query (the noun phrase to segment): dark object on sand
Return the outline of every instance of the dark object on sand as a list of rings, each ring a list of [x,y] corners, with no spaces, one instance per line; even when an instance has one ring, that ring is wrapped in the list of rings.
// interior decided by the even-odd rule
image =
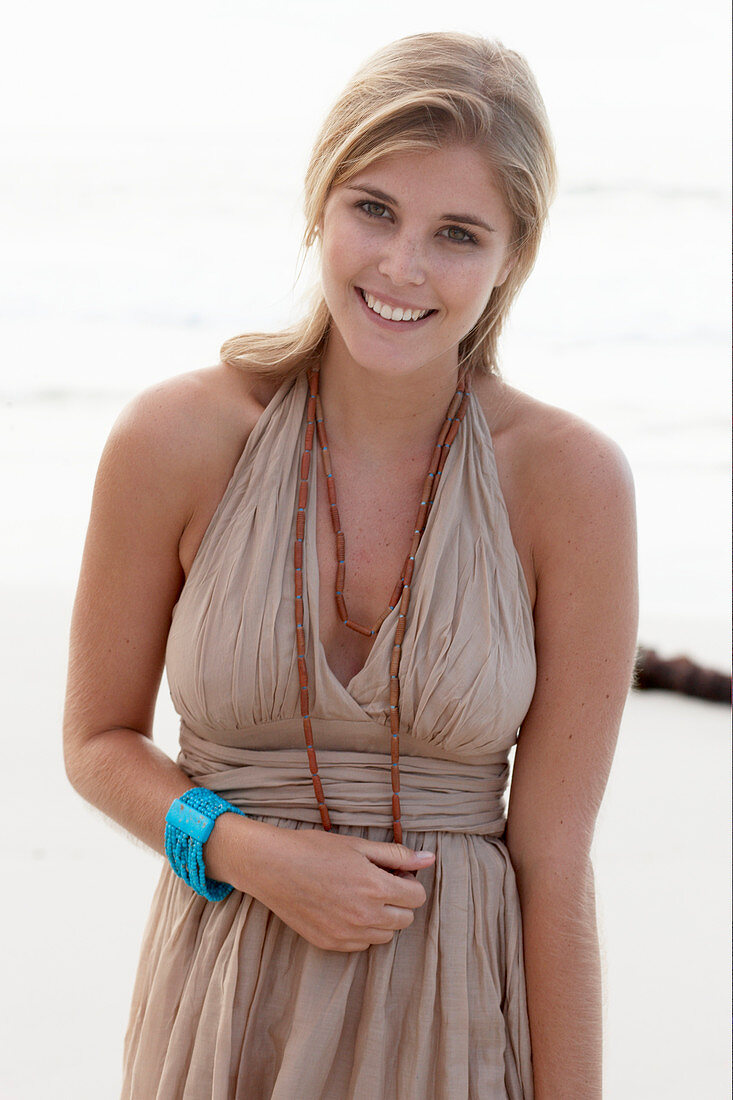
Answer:
[[[637,651],[635,670],[634,687],[638,690],[664,690],[683,694],[710,701],[731,703],[731,677],[723,673],[702,667],[686,657],[681,656],[669,659],[661,658],[655,650],[639,647]]]

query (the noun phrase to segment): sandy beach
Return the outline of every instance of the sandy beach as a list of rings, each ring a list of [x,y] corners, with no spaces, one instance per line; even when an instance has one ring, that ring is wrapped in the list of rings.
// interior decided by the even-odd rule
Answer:
[[[114,419],[131,395],[163,378],[213,364],[222,341],[240,331],[280,328],[292,315],[299,240],[302,169],[319,118],[359,61],[390,38],[446,26],[445,5],[433,0],[397,8],[377,0],[365,11],[326,0],[300,5],[282,0],[252,12],[249,5],[214,5],[191,18],[167,3],[126,5],[124,16],[75,0],[69,9],[46,4],[17,6],[5,60],[14,116],[0,122],[0,233],[6,262],[0,271],[0,486],[6,519],[0,551],[0,687],[4,704],[2,849],[5,869],[0,1047],[0,1100],[114,1100],[119,1091],[122,1044],[139,946],[161,861],[81,801],[66,781],[60,746],[69,620],[97,461]],[[729,35],[717,5],[620,1],[598,31],[580,0],[548,5],[455,0],[447,19],[455,29],[494,35],[525,54],[538,76],[557,138],[562,183],[539,260],[501,340],[508,381],[593,423],[621,444],[635,474],[638,505],[642,643],[725,670],[730,668],[729,189]],[[606,1017],[604,1100],[722,1100],[730,1095],[730,708],[651,692],[629,698],[594,846]],[[178,723],[163,683],[156,719],[156,741],[174,757]],[[92,34],[115,50],[88,50]]]
[[[32,1100],[51,1095],[86,1100],[112,1100],[118,1094],[121,1047],[141,935],[161,861],[82,802],[64,779],[59,736],[67,624],[72,597],[69,588],[20,585],[0,592],[7,618],[0,669],[6,714],[4,817],[23,826],[12,841],[6,831],[2,841],[10,901],[3,918],[4,939],[1,1084],[2,1100]],[[725,1098],[728,1086],[729,922],[729,711],[725,707],[652,693],[629,698],[612,775],[599,819],[594,854],[605,978],[607,1100],[680,1100]],[[163,688],[158,711],[158,742],[175,752],[176,717]]]
[[[61,721],[69,619],[97,454],[123,399],[108,397],[36,405],[15,403],[0,410],[5,462],[5,497],[19,519],[12,529],[0,595],[3,617],[0,681],[6,710],[4,815],[13,825],[1,838],[11,901],[3,917],[5,987],[0,1030],[1,1100],[33,1100],[50,1094],[84,1100],[113,1100],[118,1091],[122,1042],[141,936],[160,867],[159,859],[83,802],[66,782],[61,755]],[[604,971],[606,1099],[611,1100],[716,1100],[727,1096],[729,1006],[730,712],[727,707],[656,693],[630,695],[614,765],[598,823],[594,854]],[[723,602],[704,598],[705,584],[700,582],[696,616],[682,594],[669,591],[664,613],[661,589],[648,588],[641,637],[669,654],[683,650],[717,667],[725,668],[727,625]],[[177,719],[163,682],[156,717],[156,740],[171,756],[177,752]],[[725,548],[710,546],[709,553],[717,569]],[[711,508],[711,531],[721,521]]]

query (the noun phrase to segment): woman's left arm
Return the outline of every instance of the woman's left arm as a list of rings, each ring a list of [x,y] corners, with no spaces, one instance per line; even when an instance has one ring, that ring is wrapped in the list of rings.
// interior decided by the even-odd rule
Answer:
[[[536,1100],[598,1100],[602,1093],[602,988],[593,873],[590,852],[595,824],[611,766],[623,710],[631,679],[636,645],[638,606],[634,493],[628,465],[616,446],[587,426],[574,421],[559,432],[533,467],[532,499],[535,515],[532,550],[538,586],[534,613],[538,679],[532,703],[521,729],[515,758],[505,838],[516,873],[522,913],[525,969]]]

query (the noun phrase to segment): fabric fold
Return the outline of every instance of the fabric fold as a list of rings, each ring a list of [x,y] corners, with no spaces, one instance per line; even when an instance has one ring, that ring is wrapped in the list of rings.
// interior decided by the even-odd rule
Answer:
[[[178,764],[197,784],[213,790],[252,816],[272,816],[316,824],[321,821],[303,749],[256,750],[233,747],[212,754],[209,743],[183,728]],[[429,758],[400,756],[401,801],[405,823],[412,830],[429,830],[499,836],[504,831],[504,796],[509,770],[507,761],[478,766]],[[333,825],[389,826],[392,820],[390,763],[383,753],[318,750],[319,772]]]
[[[509,755],[532,697],[536,675],[532,609],[501,493],[490,432],[474,395],[450,452],[416,560],[400,670],[400,773],[404,844],[436,852],[435,864],[417,873],[427,895],[410,924],[386,943],[349,953],[317,949],[252,895],[235,891],[219,904],[202,899],[164,865],[146,926],[125,1045],[122,1100],[498,1100],[533,1100],[519,896],[504,834]],[[305,421],[306,376],[282,384],[257,421],[203,539],[173,614],[165,659],[172,700],[181,719],[180,764],[192,781],[218,791],[250,815],[285,830],[321,828],[305,752],[295,642],[293,539]],[[329,668],[320,638],[316,515],[318,460],[312,461],[303,559],[305,655],[309,670],[311,719],[319,767],[334,833],[386,843],[392,840],[388,688],[394,617],[384,623],[362,669],[344,687]]]

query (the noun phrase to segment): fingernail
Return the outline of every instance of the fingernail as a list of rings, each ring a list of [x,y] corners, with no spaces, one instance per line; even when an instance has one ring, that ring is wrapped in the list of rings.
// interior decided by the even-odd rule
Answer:
[[[426,861],[430,860],[434,857],[434,853],[427,851],[421,851],[416,853],[416,858],[421,861]]]

